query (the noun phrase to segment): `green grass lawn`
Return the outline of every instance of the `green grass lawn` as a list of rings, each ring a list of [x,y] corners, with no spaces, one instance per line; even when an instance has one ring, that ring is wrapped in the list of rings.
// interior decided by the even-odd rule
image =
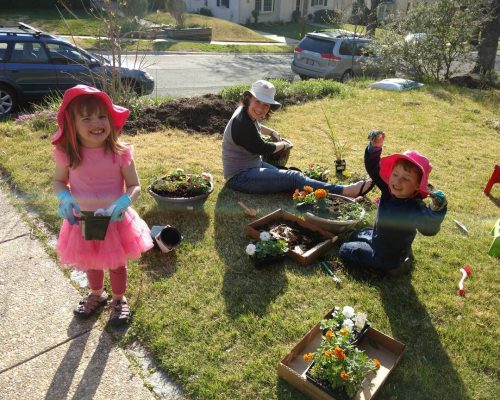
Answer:
[[[260,217],[280,207],[293,211],[291,194],[247,195],[224,188],[221,159],[221,137],[188,133],[170,129],[123,137],[135,146],[136,163],[144,190],[154,177],[178,167],[194,172],[209,171],[214,175],[215,188],[201,212],[160,211],[145,189],[134,207],[149,225],[171,224],[182,232],[185,241],[173,252],[166,255],[152,250],[130,265],[129,299],[134,313],[134,320],[123,342],[139,340],[151,350],[159,366],[182,385],[187,397],[196,399],[306,399],[302,394],[277,377],[276,365],[314,324],[335,306],[349,305],[367,314],[372,326],[406,344],[407,352],[380,392],[380,399],[493,399],[500,390],[498,379],[499,307],[499,260],[486,255],[492,239],[490,232],[499,215],[500,185],[494,186],[489,198],[482,191],[498,159],[500,91],[483,92],[440,85],[427,85],[421,89],[407,92],[388,92],[365,89],[366,83],[351,82],[341,96],[289,107],[274,114],[268,124],[295,144],[288,164],[304,169],[309,162],[333,163],[333,151],[324,131],[326,125],[320,106],[324,106],[342,142],[348,145],[346,156],[349,173],[363,173],[362,157],[368,131],[376,127],[387,132],[384,155],[412,148],[428,156],[434,166],[430,181],[448,195],[449,211],[439,234],[434,237],[417,236],[413,246],[416,263],[412,276],[387,279],[373,278],[354,271],[337,270],[342,283],[337,287],[316,263],[306,267],[289,260],[268,270],[256,271],[244,253],[249,240],[243,231],[249,220],[238,206],[237,200],[258,209]],[[14,187],[26,194],[18,206],[34,208],[53,234],[57,234],[60,222],[56,214],[56,199],[51,190],[53,167],[50,139],[54,129],[33,130],[11,122],[2,122],[0,128],[0,167]],[[461,297],[455,293],[463,264],[471,266],[474,275],[466,282],[467,296]],[[335,262],[339,244],[347,238],[343,235],[325,258]],[[454,218],[466,225],[470,232],[465,236],[454,222]],[[373,222],[375,211],[370,210],[365,224]],[[368,196],[373,200],[379,195],[375,190]]]
[[[251,25],[251,28],[256,30],[274,34],[298,40],[301,39],[302,25],[299,23],[288,22],[290,23],[260,23]],[[335,27],[331,25],[323,24],[306,24],[304,29],[305,33],[321,30],[333,30],[342,29],[361,34],[365,32],[365,27],[348,24],[343,24],[339,27]]]

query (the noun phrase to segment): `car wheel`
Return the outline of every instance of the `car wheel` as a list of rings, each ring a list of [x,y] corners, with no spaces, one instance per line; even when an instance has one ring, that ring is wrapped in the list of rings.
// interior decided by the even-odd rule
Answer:
[[[4,116],[12,112],[17,105],[17,98],[16,94],[14,90],[8,86],[0,84],[0,116]]]
[[[347,70],[342,74],[341,78],[341,82],[344,83],[345,83],[354,77],[354,74],[352,70]]]
[[[304,80],[308,80],[312,78],[311,77],[301,74],[299,74],[300,79],[306,81]]]

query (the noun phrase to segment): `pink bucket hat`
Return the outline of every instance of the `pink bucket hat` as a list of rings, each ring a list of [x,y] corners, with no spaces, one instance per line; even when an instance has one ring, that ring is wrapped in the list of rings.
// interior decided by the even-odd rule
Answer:
[[[69,118],[67,111],[68,106],[72,100],[81,95],[93,95],[100,98],[107,108],[108,112],[114,123],[115,131],[119,134],[127,119],[129,114],[129,110],[123,107],[114,104],[108,94],[93,87],[81,84],[73,87],[65,91],[62,101],[58,109],[57,116],[58,129],[52,139],[52,144],[55,144],[63,138],[64,120]]]
[[[401,154],[399,153],[394,154],[381,158],[380,163],[380,176],[384,182],[388,184],[394,166],[398,159],[406,159],[419,167],[422,172],[422,176],[419,191],[420,195],[424,198],[428,196],[428,179],[432,169],[432,165],[427,158],[416,151],[408,150]]]

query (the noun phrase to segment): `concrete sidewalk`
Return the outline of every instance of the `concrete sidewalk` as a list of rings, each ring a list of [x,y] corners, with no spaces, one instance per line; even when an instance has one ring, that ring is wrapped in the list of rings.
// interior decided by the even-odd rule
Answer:
[[[31,232],[29,227],[10,203],[5,193],[0,187],[0,214],[2,218],[0,231],[0,400],[31,399],[57,400],[62,399],[128,399],[132,400],[155,399],[154,395],[144,386],[144,382],[131,367],[124,351],[113,344],[111,337],[95,319],[83,322],[73,318],[73,309],[81,297]]]

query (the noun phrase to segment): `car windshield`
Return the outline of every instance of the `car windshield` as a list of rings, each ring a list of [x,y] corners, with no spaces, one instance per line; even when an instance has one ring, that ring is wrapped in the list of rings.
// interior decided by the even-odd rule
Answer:
[[[332,53],[333,47],[334,49],[335,41],[333,40],[324,40],[307,36],[300,42],[299,47],[303,49],[321,54]]]

